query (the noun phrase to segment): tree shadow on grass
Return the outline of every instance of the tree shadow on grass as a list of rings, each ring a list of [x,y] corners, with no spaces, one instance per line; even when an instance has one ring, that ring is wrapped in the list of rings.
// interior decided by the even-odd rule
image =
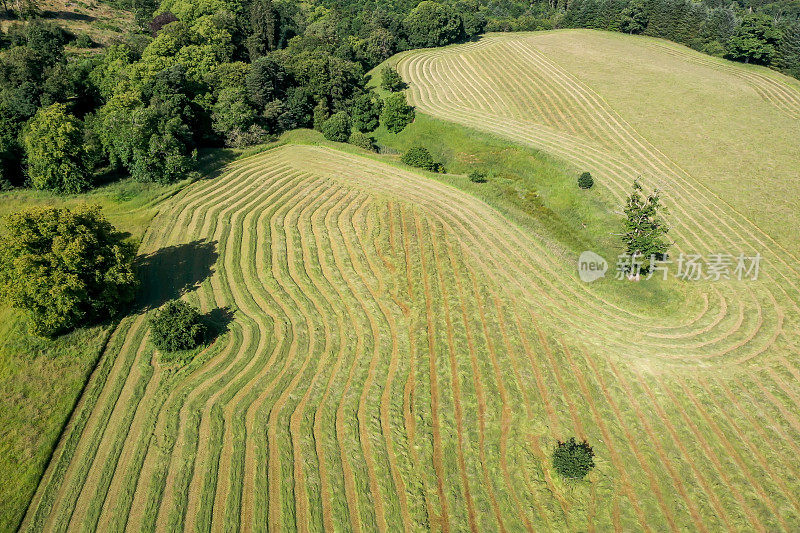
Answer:
[[[229,307],[224,307],[220,308],[216,308],[202,315],[200,320],[205,325],[204,344],[210,344],[216,340],[216,338],[229,331],[230,325],[233,321],[234,317],[234,310]]]
[[[217,241],[199,240],[188,243],[165,247],[150,254],[137,257],[136,267],[141,283],[134,307],[137,313],[160,307],[168,301],[179,297],[183,294],[200,286],[202,282],[213,274],[215,265],[219,255],[217,251]]]

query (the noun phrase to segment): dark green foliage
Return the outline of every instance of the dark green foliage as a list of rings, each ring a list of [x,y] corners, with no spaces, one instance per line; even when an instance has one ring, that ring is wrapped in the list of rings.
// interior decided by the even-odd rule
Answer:
[[[150,337],[154,345],[160,350],[167,352],[172,352],[192,349],[196,347],[202,342],[206,329],[198,312],[191,305],[180,299],[170,301],[154,312],[149,321],[150,327]]]
[[[38,335],[52,336],[79,326],[114,316],[121,307],[132,300],[136,284],[132,263],[135,251],[102,215],[98,207],[81,206],[73,210],[58,208],[34,208],[11,215],[6,221],[7,230],[0,240],[0,295],[14,307],[28,311],[32,329]]]
[[[349,116],[344,112],[339,112],[332,115],[322,123],[321,129],[323,136],[330,141],[341,142],[347,142],[350,136],[351,128]]]
[[[784,29],[782,33],[781,39],[778,44],[778,64],[782,70],[795,77],[800,78],[800,19]]]
[[[583,172],[578,179],[578,186],[582,189],[590,189],[594,185],[594,181],[592,176],[590,172]]]
[[[478,183],[483,183],[487,182],[487,176],[485,172],[477,170],[475,170],[469,173],[468,177],[471,182]]]
[[[576,442],[575,438],[571,437],[567,442],[559,442],[553,453],[552,460],[553,467],[558,473],[567,478],[580,480],[584,478],[591,470],[595,466],[593,458],[594,454],[592,447],[585,441],[580,443]]]
[[[633,183],[633,191],[627,200],[624,211],[626,217],[622,239],[628,255],[635,258],[640,265],[640,273],[648,273],[651,267],[651,258],[658,260],[663,259],[670,245],[664,238],[670,229],[660,215],[663,208],[660,199],[660,194],[657,189],[651,194],[644,196],[642,188],[638,180]]]
[[[281,109],[281,113],[277,121],[277,129],[283,131],[296,128],[309,127],[313,124],[313,98],[310,91],[303,87],[293,87],[288,90]]]
[[[621,22],[620,27],[621,31],[631,34],[639,34],[645,31],[649,22],[646,4],[644,0],[633,0],[621,11]]]
[[[775,28],[770,17],[764,14],[749,14],[744,17],[740,26],[727,43],[726,57],[747,63],[751,62],[768,65],[772,64],[776,55],[776,46],[781,38],[780,31]]]
[[[73,42],[73,45],[79,48],[92,48],[95,44],[89,35],[85,33],[80,33]]]
[[[426,148],[417,146],[418,147],[413,147],[406,151],[401,158],[401,160],[404,164],[434,172],[438,172],[441,166],[440,164],[435,161],[430,153]]]
[[[326,99],[320,99],[317,103],[313,110],[313,128],[319,131],[321,131],[323,123],[329,118],[330,114],[329,108]]]
[[[413,107],[409,106],[403,93],[394,93],[385,98],[380,121],[387,129],[390,133],[399,133],[409,124],[414,120],[415,113]]]
[[[352,98],[362,93],[366,81],[363,68],[360,64],[331,54],[317,39],[306,36],[291,39],[288,47],[276,53],[292,80],[298,85],[306,88],[317,102],[324,98],[333,112],[346,111]]]
[[[90,177],[85,165],[83,147],[83,132],[81,122],[67,113],[64,105],[56,103],[46,108],[41,108],[25,127],[22,133],[22,141],[27,163],[27,175],[33,188],[63,193],[77,193],[87,190],[91,184]]]
[[[374,130],[378,127],[380,115],[383,103],[374,93],[367,93],[354,99],[350,107],[350,112],[352,127],[359,132],[370,132]]]
[[[399,74],[396,69],[390,66],[386,66],[381,71],[381,87],[386,90],[393,92],[397,92],[402,90],[407,86]]]
[[[455,6],[460,16],[462,23],[463,36],[468,39],[472,38],[484,32],[487,25],[487,18],[480,9],[480,3],[476,0],[460,0]]]
[[[374,138],[366,134],[359,131],[355,131],[349,136],[348,143],[372,152],[376,151],[375,143]]]
[[[211,118],[214,131],[226,140],[226,145],[231,145],[231,138],[241,138],[241,134],[249,129],[257,123],[259,115],[249,102],[244,87],[232,87],[221,90],[213,109]]]
[[[252,103],[261,111],[271,102],[282,97],[286,88],[287,75],[283,66],[273,57],[267,55],[256,60],[252,65],[246,80],[248,95]]]
[[[196,167],[196,145],[192,132],[197,131],[196,108],[190,100],[190,95],[185,92],[190,87],[183,66],[178,65],[160,71],[142,88],[141,95],[133,93],[121,93],[114,96],[100,111],[100,138],[111,163],[127,169],[136,180],[162,183],[169,183],[189,177]]]
[[[19,135],[22,129],[24,122],[17,112],[6,103],[0,102],[0,169],[5,179],[16,184],[22,184],[22,174],[21,163],[23,155],[23,150],[19,140]]]
[[[273,6],[271,0],[254,0],[250,5],[249,16],[248,20],[251,32],[246,41],[246,46],[251,60],[254,61],[265,54],[278,48],[278,41],[280,33],[279,24],[279,15]]]
[[[423,0],[413,9],[409,13],[403,20],[403,28],[412,47],[429,47],[440,46],[454,42],[462,36],[462,19],[452,5],[435,2],[431,0]]]

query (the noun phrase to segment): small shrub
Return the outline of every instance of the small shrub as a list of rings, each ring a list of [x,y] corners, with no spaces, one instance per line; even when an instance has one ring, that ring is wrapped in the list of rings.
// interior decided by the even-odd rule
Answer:
[[[594,454],[592,447],[585,441],[581,443],[576,442],[573,436],[567,442],[560,442],[554,451],[552,459],[554,468],[564,477],[574,479],[583,479],[595,465],[593,460]]]
[[[349,117],[346,112],[339,112],[332,115],[322,123],[321,130],[324,137],[330,141],[341,142],[347,142],[349,138],[351,126]]]
[[[468,177],[471,182],[478,183],[484,183],[488,180],[485,172],[476,170],[469,173]]]
[[[171,300],[154,313],[150,320],[151,338],[155,346],[160,350],[167,352],[173,352],[181,350],[188,350],[194,348],[200,344],[205,334],[205,327],[198,312],[191,306],[182,300]]]
[[[80,33],[74,41],[74,46],[81,48],[92,48],[95,44],[89,35],[85,33]]]
[[[354,131],[350,136],[348,143],[372,152],[376,151],[374,140],[372,137],[364,133],[358,131]]]
[[[397,92],[402,90],[407,86],[399,74],[396,69],[386,65],[381,72],[381,87],[386,90],[393,92]]]
[[[590,172],[583,172],[578,179],[578,186],[582,189],[589,189],[593,186],[594,182]]]
[[[433,157],[427,149],[423,147],[412,147],[402,155],[401,161],[407,165],[435,172],[439,170],[440,165],[434,161]]]

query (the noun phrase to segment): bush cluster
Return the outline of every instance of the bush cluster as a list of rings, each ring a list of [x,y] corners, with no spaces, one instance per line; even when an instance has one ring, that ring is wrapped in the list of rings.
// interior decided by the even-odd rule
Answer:
[[[348,143],[361,148],[372,152],[376,152],[376,148],[374,138],[364,133],[358,131],[354,131],[349,138]]]
[[[583,479],[591,470],[595,466],[594,461],[594,452],[591,446],[585,441],[580,443],[576,442],[575,438],[571,437],[568,441],[564,442],[559,441],[552,458],[552,464],[556,471],[566,478],[579,479]]]
[[[436,162],[430,152],[424,147],[415,146],[406,151],[401,158],[401,160],[404,164],[434,172],[438,172],[442,168],[440,164]]]
[[[487,177],[486,173],[482,171],[475,170],[469,173],[468,177],[471,182],[478,183],[484,183],[487,181]]]
[[[190,305],[182,300],[171,300],[155,312],[150,319],[151,339],[154,345],[160,350],[167,352],[173,352],[181,350],[188,350],[196,347],[202,342],[206,329],[198,312]]]
[[[578,179],[578,186],[582,189],[589,189],[593,186],[594,182],[593,178],[590,172],[583,172]]]
[[[381,86],[382,88],[391,92],[397,92],[402,90],[407,86],[399,74],[396,69],[390,66],[385,66],[381,72]]]

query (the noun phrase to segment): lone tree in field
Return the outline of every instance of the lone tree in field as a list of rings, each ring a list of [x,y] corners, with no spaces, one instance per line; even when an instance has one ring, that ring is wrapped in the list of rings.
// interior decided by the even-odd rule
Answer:
[[[664,209],[660,201],[660,194],[658,188],[645,197],[643,193],[643,189],[638,180],[633,183],[633,191],[627,200],[624,211],[626,216],[625,231],[622,235],[627,254],[635,259],[640,266],[640,273],[646,273],[650,271],[652,259],[663,260],[670,245],[664,238],[670,229],[659,213]]]
[[[590,189],[594,185],[594,181],[591,173],[587,171],[581,174],[578,179],[578,186],[582,189]]]
[[[125,304],[132,300],[137,282],[132,269],[132,263],[135,253],[133,246],[123,241],[123,237],[102,215],[98,207],[83,206],[72,210],[61,208],[34,208],[10,215],[6,222],[7,230],[0,240],[0,296],[14,307],[29,312],[31,319],[31,329],[36,335],[53,336],[78,326],[111,317]]]
[[[173,352],[181,350],[188,350],[196,347],[202,342],[206,329],[198,312],[190,305],[182,300],[171,300],[154,313],[150,320],[151,332],[151,338],[155,346],[160,350],[167,352]]]
[[[395,68],[386,65],[381,72],[381,87],[386,90],[393,92],[398,92],[405,88],[405,83]]]
[[[572,436],[567,442],[559,442],[553,453],[552,459],[554,468],[564,477],[574,479],[583,479],[595,465],[593,460],[594,452],[591,446],[585,441],[578,443]]]

